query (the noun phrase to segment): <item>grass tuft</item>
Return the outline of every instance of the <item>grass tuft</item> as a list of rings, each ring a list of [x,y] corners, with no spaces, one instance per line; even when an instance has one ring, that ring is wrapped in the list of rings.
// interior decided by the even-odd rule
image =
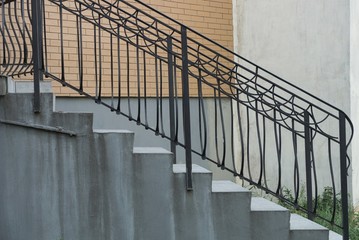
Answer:
[[[332,219],[335,224],[340,225],[342,224],[342,212],[339,195],[334,197],[333,189],[329,187],[326,187],[322,195],[318,196],[316,200],[317,206],[316,215],[321,216],[326,219]],[[359,240],[359,212],[356,212],[353,207],[350,207],[349,212],[349,235],[351,240]],[[330,223],[318,217],[313,220],[321,225],[326,227],[331,230],[340,234],[342,234],[341,229]],[[285,202],[281,201],[280,200],[279,204],[287,208],[292,212],[300,215],[306,217],[306,213],[300,210]],[[306,207],[307,205],[306,199],[305,195],[304,190],[301,190],[298,198],[297,205],[300,206]],[[291,201],[291,202],[295,202],[292,192],[288,189],[283,189],[283,197]],[[313,201],[313,205],[316,203]]]

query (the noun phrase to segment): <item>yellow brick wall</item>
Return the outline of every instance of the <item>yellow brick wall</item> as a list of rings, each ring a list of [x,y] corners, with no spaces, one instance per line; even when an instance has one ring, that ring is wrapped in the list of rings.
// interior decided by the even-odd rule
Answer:
[[[232,0],[173,0],[169,1],[161,0],[143,0],[156,9],[179,21],[228,48],[233,50],[232,8]],[[59,10],[57,6],[49,5],[46,8],[47,40],[48,62],[50,67],[49,71],[60,77],[61,67],[59,17]],[[76,18],[65,11],[63,22],[64,26],[65,66],[66,81],[78,86],[78,81],[77,41],[76,28]],[[84,71],[84,88],[94,95],[95,77],[95,73],[93,28],[92,24],[83,23]],[[102,70],[103,74],[102,83],[103,87],[102,94],[106,96],[111,96],[110,45],[110,38],[108,34],[102,33],[102,57],[103,61]],[[154,60],[147,56],[147,96],[155,96],[156,90],[154,64]],[[135,48],[130,48],[130,76],[130,95],[137,95],[137,86]],[[57,95],[66,96],[78,96],[78,94],[68,88],[64,88],[59,83],[54,83],[54,90]],[[121,63],[126,64],[126,45],[121,42]],[[123,96],[127,94],[127,83],[126,76],[123,76],[121,81]],[[197,83],[192,79],[190,85],[191,91],[193,96],[197,91]],[[167,86],[166,71],[163,71],[164,86]],[[206,95],[212,94],[212,90],[208,87],[204,89]],[[118,86],[116,77],[113,84],[116,94]],[[211,48],[217,48],[208,42],[204,43]],[[114,51],[115,65],[117,57],[117,51]],[[227,52],[221,52],[228,57],[233,58]],[[188,36],[197,39],[193,34],[189,32]],[[164,96],[168,94],[164,87]],[[168,21],[162,18],[164,22],[168,23]],[[163,68],[168,68],[164,63]],[[113,39],[114,44],[117,39]],[[143,56],[142,51],[139,56]]]

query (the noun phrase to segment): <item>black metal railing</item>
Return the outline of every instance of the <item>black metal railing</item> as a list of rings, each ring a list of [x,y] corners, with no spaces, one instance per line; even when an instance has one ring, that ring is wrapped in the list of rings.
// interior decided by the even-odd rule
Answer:
[[[34,73],[35,87],[43,74],[107,107],[113,111],[171,141],[171,150],[176,154],[178,146],[183,147],[187,170],[187,188],[192,190],[191,166],[193,154],[218,165],[240,179],[306,212],[309,218],[320,218],[343,230],[344,239],[348,239],[348,178],[350,162],[347,152],[353,133],[353,124],[344,112],[249,61],[208,38],[141,2],[120,0],[106,1],[79,0],[3,1],[1,5],[1,75],[20,76],[29,72]],[[329,218],[318,213],[320,195],[327,186],[331,189],[331,213]],[[56,9],[56,14],[47,14],[44,8]],[[306,201],[304,205],[300,200],[302,192]],[[292,196],[286,195],[291,190]]]

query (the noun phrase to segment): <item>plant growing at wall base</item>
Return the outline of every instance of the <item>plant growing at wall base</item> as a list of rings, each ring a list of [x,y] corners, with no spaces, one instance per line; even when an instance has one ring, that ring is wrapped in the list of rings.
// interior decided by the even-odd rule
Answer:
[[[334,218],[332,219],[335,224],[340,225],[342,221],[342,214],[340,194],[334,195],[333,189],[330,187],[326,187],[321,195],[318,196],[316,200],[313,200],[313,206],[316,202],[317,205],[316,214],[323,217],[327,219],[331,219],[334,211]],[[350,206],[349,213],[349,232],[351,240],[359,240],[359,212],[357,212]],[[341,234],[341,229],[318,217],[314,217],[314,222],[324,226],[333,231]],[[306,217],[308,215],[297,207],[296,207],[283,201],[279,201],[279,204],[287,208],[292,212]],[[298,195],[297,206],[307,207],[307,202],[304,189],[302,187]],[[283,189],[282,192],[284,198],[294,202],[295,198],[292,193],[292,191],[288,189]]]

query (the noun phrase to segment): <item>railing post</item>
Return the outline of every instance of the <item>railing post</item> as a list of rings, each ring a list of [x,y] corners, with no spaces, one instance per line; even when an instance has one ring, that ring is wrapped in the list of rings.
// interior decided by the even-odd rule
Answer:
[[[169,36],[167,40],[168,60],[168,74],[169,94],[169,104],[170,124],[170,129],[171,147],[171,151],[174,155],[174,163],[176,163],[176,156],[175,129],[175,119],[174,114],[175,116],[174,109],[174,105],[175,107],[174,100],[174,83],[173,76],[174,78],[173,70],[174,72],[173,65],[173,59],[172,48],[173,50],[172,43],[172,38]]]
[[[183,116],[184,134],[184,138],[186,157],[186,182],[187,190],[193,190],[192,181],[192,162],[191,141],[191,137],[190,114],[190,110],[189,87],[189,81],[188,58],[187,34],[187,28],[182,25],[181,27],[182,57],[182,91],[183,97],[182,101],[183,107]]]
[[[347,169],[347,156],[346,133],[346,120],[345,115],[344,113],[340,111],[339,114],[339,129],[340,151],[340,170],[341,176],[340,174],[341,180],[341,194],[342,216],[343,236],[343,240],[349,240],[349,219],[348,210],[349,212],[348,205],[348,191],[347,178],[348,174]]]
[[[310,120],[309,118],[310,116],[308,111],[304,111],[304,120],[305,148],[305,153],[306,173],[306,180],[307,200],[307,213],[308,219],[313,220],[314,216],[313,217],[312,188],[312,176],[311,171],[312,173],[311,153],[312,149],[311,148],[311,137]]]
[[[32,41],[33,55],[33,67],[34,75],[33,73],[34,87],[34,100],[33,111],[36,113],[40,112],[41,108],[40,104],[40,83],[43,79],[42,66],[42,24],[43,18],[42,20],[41,1],[39,0],[31,0],[32,16],[32,37],[33,43]]]

